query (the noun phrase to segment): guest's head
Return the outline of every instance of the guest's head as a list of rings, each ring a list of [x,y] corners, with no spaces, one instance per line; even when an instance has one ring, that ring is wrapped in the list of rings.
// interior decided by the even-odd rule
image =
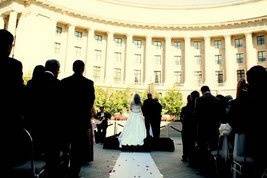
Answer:
[[[191,95],[188,95],[187,98],[187,104],[191,103],[192,99],[191,100]]]
[[[37,80],[41,79],[45,71],[45,67],[42,65],[38,65],[34,68],[32,76],[32,80]]]
[[[141,100],[140,96],[136,93],[135,95],[134,93],[134,103],[138,105],[141,104]]]
[[[203,86],[202,85],[201,90],[202,95],[206,93],[210,92],[210,90],[208,86]]]
[[[147,93],[147,97],[148,99],[152,99],[153,97],[152,98],[152,93],[148,92],[150,93]]]
[[[100,111],[103,112],[104,110],[104,106],[100,106]]]
[[[77,74],[82,75],[84,71],[85,66],[84,62],[80,60],[76,60],[73,64],[73,70],[75,74]]]
[[[194,106],[196,101],[200,96],[200,93],[199,92],[195,90],[196,91],[191,92],[190,97],[191,95],[191,101]]]
[[[247,93],[247,84],[245,79],[240,79],[238,82],[237,87],[236,98],[242,97],[240,96],[243,95],[246,91]]]
[[[265,68],[259,65],[258,65],[256,66],[255,66],[249,69],[246,74],[247,74],[247,77],[248,85],[250,89],[254,89],[258,90],[259,89],[264,88],[264,86],[266,86],[267,79],[267,75],[266,70]]]
[[[58,77],[60,66],[59,62],[55,59],[49,59],[51,60],[47,60],[45,64],[45,69],[48,71],[52,72],[56,78]]]
[[[0,59],[2,58],[6,58],[10,55],[12,47],[12,46],[14,39],[13,35],[8,31],[3,29],[1,29],[0,32]]]

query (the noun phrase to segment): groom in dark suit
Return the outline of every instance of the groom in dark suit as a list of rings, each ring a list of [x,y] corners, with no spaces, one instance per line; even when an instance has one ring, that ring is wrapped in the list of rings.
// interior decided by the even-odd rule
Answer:
[[[154,101],[151,93],[148,93],[147,95],[147,99],[143,101],[142,111],[145,118],[145,124],[147,133],[147,137],[150,137],[150,130],[151,122],[153,118],[153,115]]]
[[[71,169],[71,177],[79,177],[79,174],[82,164],[90,158],[89,143],[89,136],[88,132],[91,123],[90,118],[91,120],[91,113],[95,98],[94,82],[84,77],[83,74],[85,65],[83,61],[77,59],[73,64],[73,69],[74,73],[73,75],[62,80],[62,85],[64,97],[65,112],[66,120],[68,123],[69,136],[71,147],[71,161],[70,165]]]

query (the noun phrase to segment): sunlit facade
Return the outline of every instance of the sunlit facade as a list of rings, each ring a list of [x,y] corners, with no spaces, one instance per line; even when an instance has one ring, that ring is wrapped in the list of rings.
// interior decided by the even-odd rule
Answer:
[[[25,77],[30,77],[34,66],[38,64],[44,64],[47,59],[52,58],[59,59],[61,66],[60,78],[72,74],[72,64],[75,59],[82,59],[86,64],[85,75],[95,81],[96,85],[105,87],[146,89],[151,82],[161,92],[174,86],[186,94],[195,89],[199,89],[203,84],[208,85],[216,93],[235,95],[236,83],[240,78],[244,78],[247,70],[252,66],[258,64],[267,67],[267,0],[239,0],[233,1],[222,0],[216,3],[206,0],[205,3],[187,4],[183,1],[176,4],[169,0],[164,4],[140,1],[128,0],[77,0],[73,1],[55,0],[0,0],[0,28],[5,28],[12,32],[16,38],[12,55],[23,63]]]

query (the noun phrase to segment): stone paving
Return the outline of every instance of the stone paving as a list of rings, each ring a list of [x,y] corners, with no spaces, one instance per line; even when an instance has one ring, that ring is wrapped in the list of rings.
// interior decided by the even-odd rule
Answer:
[[[175,152],[151,152],[152,157],[154,160],[157,166],[164,178],[204,178],[204,176],[199,175],[197,171],[191,168],[185,163],[181,162],[182,152],[182,146],[181,137],[180,133],[172,129],[167,130],[164,128],[161,132],[161,137],[165,137],[168,135],[174,140],[175,144]],[[115,150],[111,150],[103,149],[103,144],[96,144],[94,148],[96,149],[94,150],[95,156],[95,160],[87,166],[83,167],[81,174],[82,177],[87,178],[109,178],[109,171],[111,171],[116,162],[117,159],[121,151]],[[171,124],[177,128],[179,128],[178,124]]]

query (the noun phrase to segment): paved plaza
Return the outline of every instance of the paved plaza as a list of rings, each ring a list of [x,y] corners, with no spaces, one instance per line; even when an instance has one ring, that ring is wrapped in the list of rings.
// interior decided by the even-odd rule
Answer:
[[[151,152],[151,155],[157,166],[160,172],[164,178],[204,178],[204,176],[199,175],[197,170],[190,168],[187,163],[183,163],[181,160],[182,154],[182,147],[181,134],[175,130],[170,127],[164,127],[161,132],[161,136],[164,137],[168,135],[174,140],[175,144],[175,152]],[[95,144],[94,150],[95,156],[94,161],[87,166],[83,167],[81,175],[85,178],[108,178],[110,173],[116,162],[120,154],[120,150],[111,150],[103,149],[103,144]],[[171,123],[170,125],[175,128],[179,128],[179,123]]]

